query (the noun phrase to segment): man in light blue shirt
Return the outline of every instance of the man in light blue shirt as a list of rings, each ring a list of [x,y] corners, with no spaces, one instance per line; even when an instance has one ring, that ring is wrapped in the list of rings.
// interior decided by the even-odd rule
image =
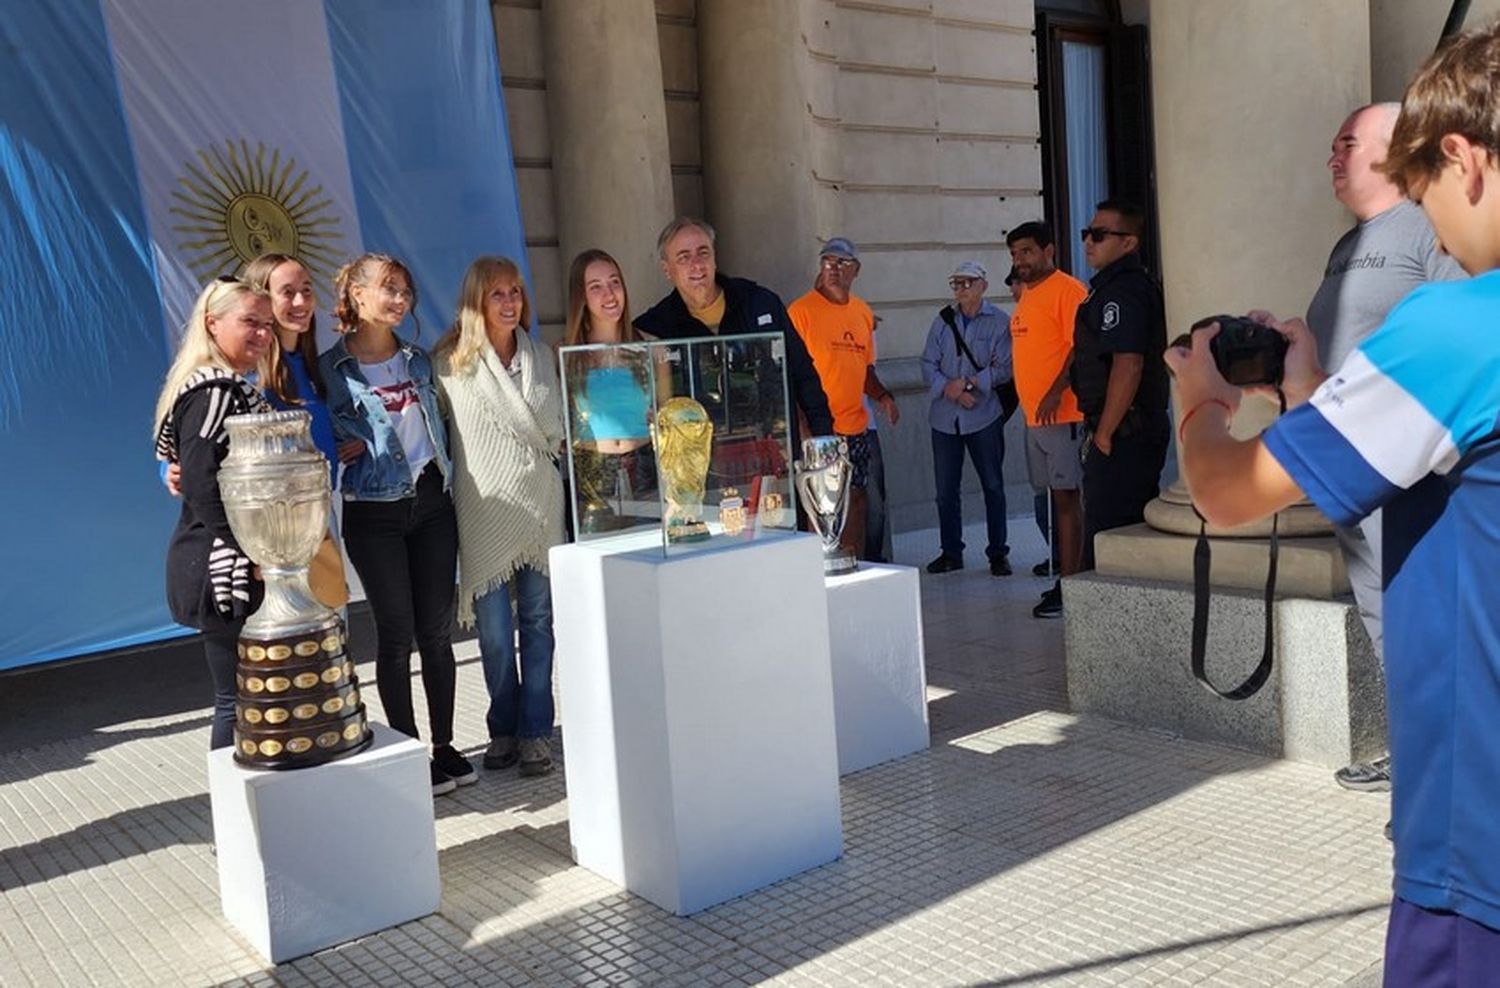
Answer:
[[[985,500],[988,543],[986,549],[992,576],[1009,576],[1006,511],[1002,467],[1004,451],[1002,406],[996,388],[1012,379],[1009,315],[983,298],[988,284],[984,266],[968,259],[956,266],[948,281],[956,304],[944,307],[931,324],[921,359],[924,379],[928,387],[936,495],[942,552],[927,567],[928,573],[945,573],[964,567],[960,489],[965,449],[978,475]]]

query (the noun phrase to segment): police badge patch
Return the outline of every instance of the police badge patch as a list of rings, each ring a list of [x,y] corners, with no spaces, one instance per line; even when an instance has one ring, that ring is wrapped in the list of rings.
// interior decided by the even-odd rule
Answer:
[[[1110,331],[1118,324],[1120,316],[1120,310],[1117,302],[1112,301],[1107,303],[1103,309],[1102,316],[1102,331]]]

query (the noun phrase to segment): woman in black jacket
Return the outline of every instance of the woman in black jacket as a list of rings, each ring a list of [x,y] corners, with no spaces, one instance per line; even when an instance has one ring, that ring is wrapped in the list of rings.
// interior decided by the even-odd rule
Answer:
[[[231,746],[235,720],[237,639],[244,622],[259,604],[264,589],[250,560],[239,547],[229,527],[218,485],[218,469],[229,448],[224,421],[231,415],[272,410],[258,390],[243,376],[261,369],[274,340],[275,324],[269,296],[229,276],[211,283],[198,297],[159,397],[155,415],[156,457],[181,466],[182,509],[167,554],[167,596],[172,615],[179,623],[201,630],[216,695],[210,748]]]

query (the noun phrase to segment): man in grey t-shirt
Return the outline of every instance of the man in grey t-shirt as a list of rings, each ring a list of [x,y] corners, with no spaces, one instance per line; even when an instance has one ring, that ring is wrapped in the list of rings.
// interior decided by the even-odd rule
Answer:
[[[1335,196],[1359,221],[1334,246],[1321,283],[1308,308],[1306,321],[1318,342],[1320,365],[1337,368],[1357,345],[1381,325],[1392,308],[1415,288],[1429,281],[1463,278],[1463,270],[1439,248],[1433,230],[1420,208],[1402,196],[1391,180],[1371,167],[1385,158],[1400,104],[1382,103],[1359,108],[1344,121],[1333,141],[1329,164]],[[1357,528],[1336,528],[1357,605],[1378,656],[1383,652],[1380,517],[1377,511]],[[1336,772],[1338,783],[1350,789],[1379,790],[1389,789],[1389,756],[1383,755],[1368,763],[1357,763]]]

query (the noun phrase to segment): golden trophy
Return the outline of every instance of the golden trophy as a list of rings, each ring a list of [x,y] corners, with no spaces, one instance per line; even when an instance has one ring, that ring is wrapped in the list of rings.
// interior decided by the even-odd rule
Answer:
[[[702,518],[713,435],[713,424],[703,406],[691,397],[674,397],[663,403],[657,412],[652,428],[662,494],[666,502],[664,522],[668,544],[702,541],[711,536]]]

